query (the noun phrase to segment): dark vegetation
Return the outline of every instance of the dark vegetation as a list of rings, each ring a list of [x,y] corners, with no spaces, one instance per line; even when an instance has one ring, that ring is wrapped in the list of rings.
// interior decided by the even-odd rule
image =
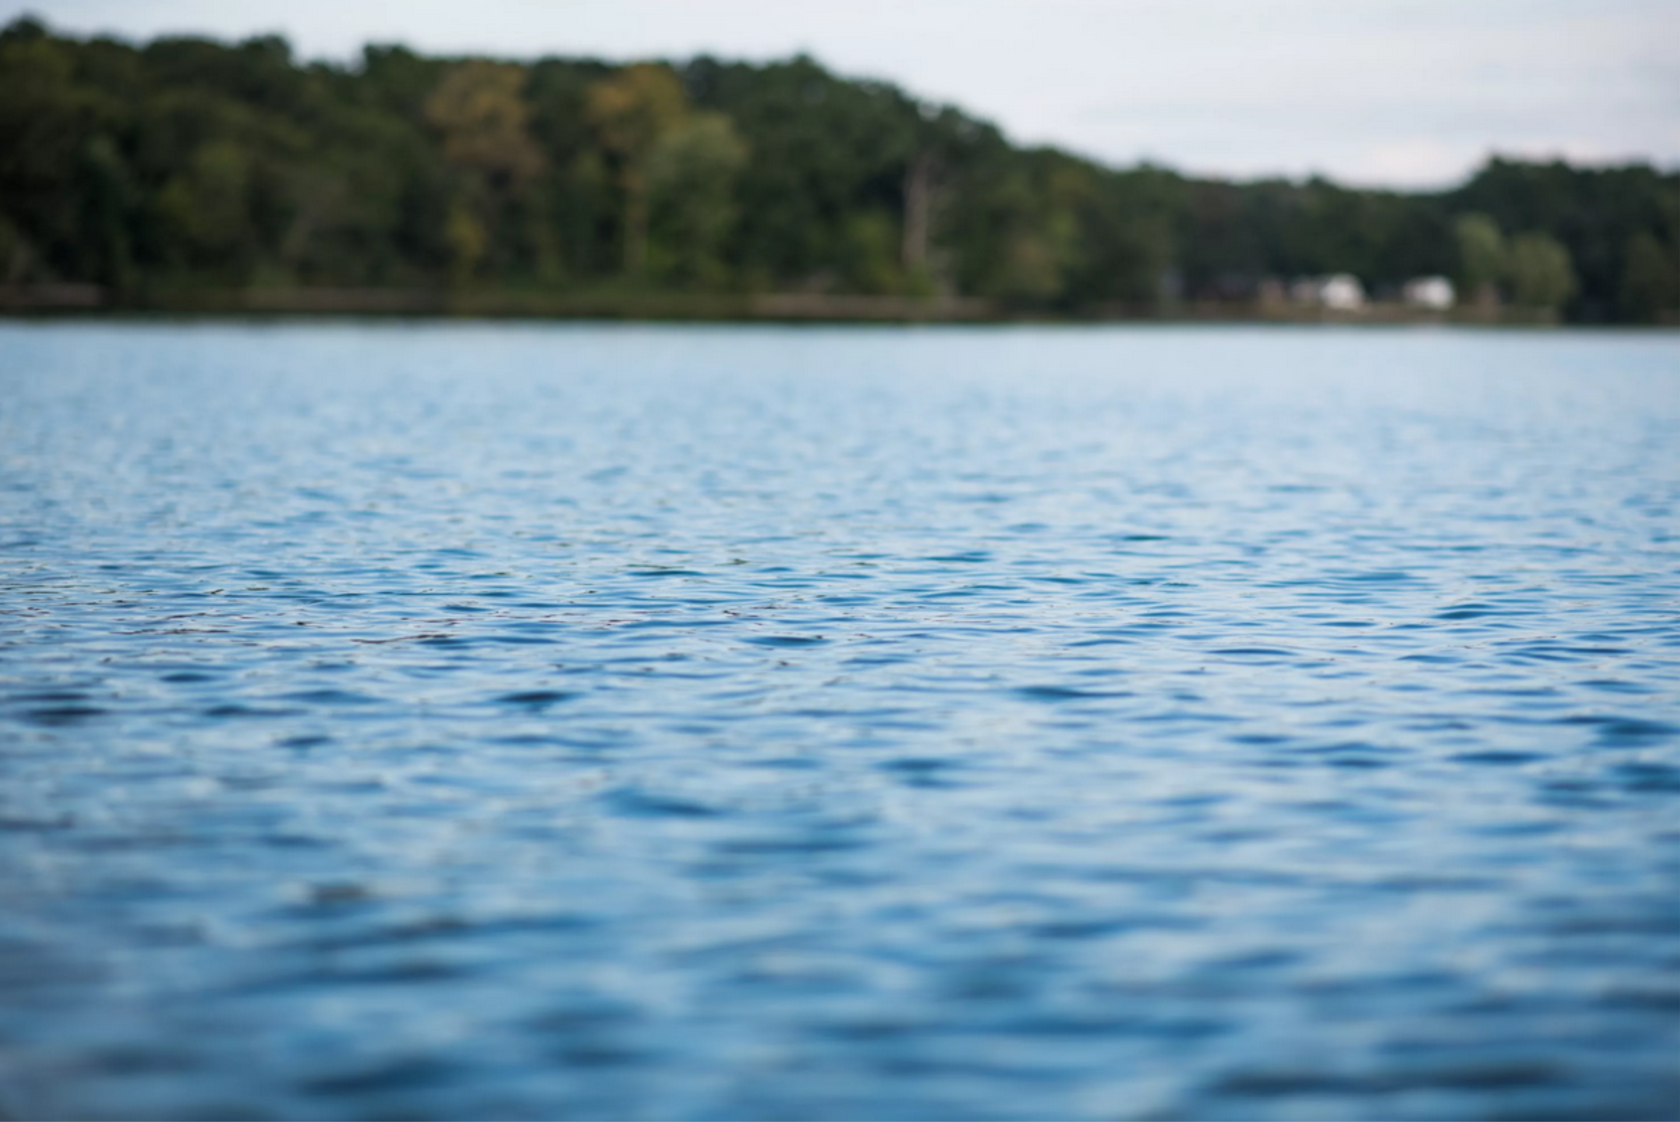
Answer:
[[[1051,148],[1015,148],[991,125],[879,82],[839,79],[806,57],[761,66],[713,60],[624,66],[552,57],[527,64],[423,57],[397,46],[369,46],[354,66],[299,62],[278,37],[230,45],[185,37],[143,44],[59,36],[26,18],[0,32],[0,285],[100,284],[115,303],[144,306],[159,293],[312,288],[617,295],[782,293],[987,299],[996,308],[1039,314],[1154,314],[1195,302],[1253,300],[1267,279],[1350,272],[1379,295],[1418,275],[1447,274],[1485,306],[1516,303],[1586,323],[1675,321],[1680,310],[1680,176],[1641,165],[1592,169],[1494,159],[1458,188],[1438,194],[1353,190],[1323,180],[1234,183],[1192,178],[1155,166],[1114,170]]]

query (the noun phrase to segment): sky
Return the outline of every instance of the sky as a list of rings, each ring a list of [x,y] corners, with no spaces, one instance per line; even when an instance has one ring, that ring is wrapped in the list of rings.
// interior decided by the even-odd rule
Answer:
[[[352,60],[365,42],[399,42],[429,53],[676,59],[706,52],[727,59],[767,60],[804,52],[844,75],[888,79],[927,100],[951,103],[1000,125],[1016,143],[1053,144],[1122,167],[1144,159],[1194,173],[1239,177],[1322,174],[1355,185],[1428,188],[1459,181],[1490,154],[1603,163],[1638,159],[1680,166],[1680,0],[843,0],[76,0],[0,0],[0,21],[31,12],[58,30],[142,39],[175,32],[230,38],[281,32],[302,57]]]

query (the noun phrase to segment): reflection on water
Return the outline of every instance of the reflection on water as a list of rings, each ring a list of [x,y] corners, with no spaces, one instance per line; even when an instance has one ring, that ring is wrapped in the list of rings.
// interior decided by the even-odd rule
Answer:
[[[154,1117],[1651,1117],[1672,1115],[1680,1088],[1680,348],[1672,337],[1250,330],[811,330],[546,326],[12,326],[0,333],[0,1115]]]

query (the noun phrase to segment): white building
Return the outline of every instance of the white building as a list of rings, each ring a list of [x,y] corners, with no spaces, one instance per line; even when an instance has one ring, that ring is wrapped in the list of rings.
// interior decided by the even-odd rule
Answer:
[[[1338,311],[1357,311],[1365,306],[1366,300],[1363,288],[1359,280],[1350,274],[1336,274],[1324,279],[1319,287],[1319,301],[1325,308]]]
[[[1335,311],[1358,311],[1364,309],[1366,302],[1365,292],[1361,283],[1354,275],[1343,273],[1320,278],[1302,278],[1293,282],[1289,290],[1291,299],[1298,303],[1317,305]]]
[[[1455,287],[1448,278],[1441,276],[1416,277],[1406,282],[1402,291],[1403,300],[1409,306],[1431,310],[1442,311],[1452,308],[1456,301]]]

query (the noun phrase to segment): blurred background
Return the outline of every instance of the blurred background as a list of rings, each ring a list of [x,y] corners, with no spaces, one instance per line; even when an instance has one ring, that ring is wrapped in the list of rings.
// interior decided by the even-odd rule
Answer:
[[[1662,55],[1680,36],[1680,8],[1649,0],[1453,3],[1206,2],[775,5],[752,0],[370,5],[172,0],[0,3],[0,297],[6,306],[597,314],[802,318],[1162,317],[1680,323],[1680,73]]]

